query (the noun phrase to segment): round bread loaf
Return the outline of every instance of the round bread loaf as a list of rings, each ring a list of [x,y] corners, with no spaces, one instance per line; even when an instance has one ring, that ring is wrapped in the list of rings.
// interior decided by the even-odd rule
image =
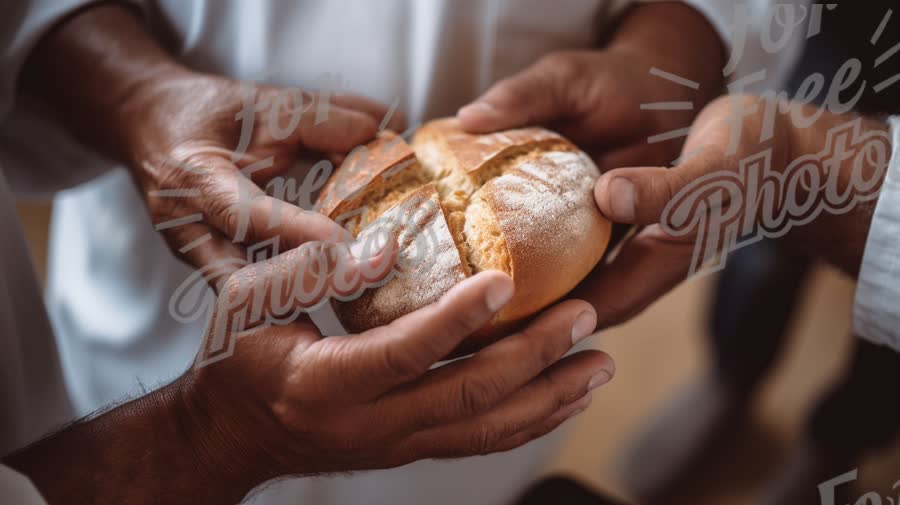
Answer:
[[[360,239],[379,230],[387,230],[396,237],[401,251],[393,272],[380,286],[334,303],[338,317],[349,331],[357,332],[381,325],[438,300],[442,294],[464,278],[485,270],[500,270],[513,277],[515,295],[490,324],[467,340],[460,352],[481,347],[569,292],[596,266],[607,246],[612,224],[602,216],[593,199],[593,186],[600,173],[589,157],[561,136],[542,128],[524,128],[483,135],[464,133],[453,118],[431,121],[417,130],[410,145],[394,133],[383,133],[369,145],[353,151],[326,184],[317,200],[317,210],[345,226]]]

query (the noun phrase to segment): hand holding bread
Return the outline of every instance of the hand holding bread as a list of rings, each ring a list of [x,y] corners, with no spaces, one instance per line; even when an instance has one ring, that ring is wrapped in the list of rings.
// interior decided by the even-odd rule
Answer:
[[[384,133],[368,145],[352,152],[321,192],[316,209],[362,238],[386,230],[395,236],[401,249],[395,271],[382,286],[335,302],[338,316],[349,331],[360,332],[386,323],[434,302],[459,281],[485,270],[498,270],[511,276],[516,287],[512,300],[485,326],[463,344],[460,351],[483,346],[569,292],[596,266],[607,246],[611,226],[598,209],[593,198],[593,186],[600,173],[589,157],[561,136],[542,128],[524,128],[480,135],[463,132],[455,119],[440,119],[422,126],[409,144],[393,133]]]

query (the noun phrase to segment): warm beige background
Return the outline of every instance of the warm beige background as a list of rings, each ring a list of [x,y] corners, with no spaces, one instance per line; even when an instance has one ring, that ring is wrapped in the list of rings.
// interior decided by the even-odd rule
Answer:
[[[610,353],[617,361],[617,375],[613,382],[595,393],[592,407],[569,425],[565,443],[547,473],[568,473],[617,496],[627,496],[614,475],[617,455],[643,420],[660,400],[681,383],[700,371],[706,363],[703,322],[713,278],[707,277],[687,282],[627,325],[601,333],[593,338],[594,346]],[[737,428],[734,445],[721,448],[721,455],[707,467],[685,493],[683,504],[750,504],[764,478],[777,467],[794,444],[812,400],[840,371],[845,364],[850,341],[848,335],[853,288],[852,282],[833,270],[821,266],[807,287],[802,307],[794,322],[789,349],[757,398],[752,417]],[[886,497],[892,484],[900,478],[900,449],[900,445],[872,458],[861,469],[860,490],[878,490]],[[50,207],[45,203],[26,203],[18,205],[24,228],[42,277],[46,251],[46,229]],[[885,390],[885,401],[897,401],[898,391]]]

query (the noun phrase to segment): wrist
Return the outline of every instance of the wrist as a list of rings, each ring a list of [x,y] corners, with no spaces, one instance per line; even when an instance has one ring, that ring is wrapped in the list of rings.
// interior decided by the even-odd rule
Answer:
[[[680,3],[646,3],[634,7],[622,21],[615,34],[606,47],[608,51],[625,54],[639,62],[644,62],[647,68],[655,67],[701,84],[698,90],[690,90],[682,86],[673,86],[670,92],[674,94],[664,98],[669,100],[680,98],[676,93],[690,93],[689,99],[695,102],[695,110],[699,110],[707,103],[720,94],[725,82],[722,73],[726,60],[726,48],[718,33],[702,14],[690,6]]]
[[[198,422],[184,397],[186,391],[184,381],[180,380],[102,414],[82,420],[5,458],[4,462],[29,477],[49,503],[154,503],[162,505],[188,503],[201,505],[239,502],[262,479],[253,473],[257,469],[251,466],[242,473],[233,473],[225,470],[227,464],[245,457],[249,465],[255,461],[239,451],[233,452],[216,450],[210,441],[215,439],[208,431],[215,431],[215,426]]]
[[[837,114],[821,109],[819,118],[810,125],[799,126],[787,112],[782,114],[791,131],[791,149],[790,162],[812,158],[821,166],[822,182],[815,197],[822,211],[812,222],[787,236],[793,246],[824,258],[850,275],[858,275],[876,203],[890,163],[892,150],[888,125],[882,121],[866,118],[853,113]],[[817,107],[792,105],[791,111],[803,113],[807,118],[816,111]]]
[[[172,59],[147,30],[139,14],[127,4],[107,2],[88,6],[75,12],[42,38],[30,54],[23,68],[23,78],[28,80],[30,93],[49,106],[57,117],[80,141],[115,160],[129,162],[129,133],[144,122],[145,118],[136,114],[146,90],[176,75],[184,75],[188,70]]]
[[[207,490],[215,495],[215,502],[228,503],[237,503],[256,486],[286,473],[278,468],[268,451],[263,450],[261,439],[269,434],[263,425],[253,425],[250,417],[243,417],[233,410],[237,398],[224,399],[205,386],[195,370],[191,370],[166,388],[171,388],[162,399],[166,421],[187,452],[186,456],[193,462],[198,477]],[[235,397],[241,394],[236,391],[232,391]]]

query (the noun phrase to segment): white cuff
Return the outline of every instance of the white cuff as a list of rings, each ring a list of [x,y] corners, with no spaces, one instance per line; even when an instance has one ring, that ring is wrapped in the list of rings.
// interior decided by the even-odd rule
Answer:
[[[785,87],[805,44],[809,18],[811,14],[810,0],[751,0],[739,3],[732,0],[680,0],[703,14],[721,38],[725,47],[727,59],[735,58],[734,70],[726,76],[729,82],[738,81],[764,71],[766,76],[742,86],[739,92],[757,94],[769,91],[780,91]],[[804,15],[803,20],[778,48],[764,48],[762,41],[768,31],[779,35],[785,28],[772,21],[778,8],[789,8],[796,9],[797,16]],[[746,24],[739,30],[736,23]]]
[[[4,503],[22,505],[47,505],[45,500],[27,477],[4,465],[0,465],[0,502]]]
[[[900,260],[900,185],[900,116],[895,116],[890,119],[892,131],[893,152],[889,167],[878,199],[868,235],[856,290],[853,312],[853,329],[856,335],[877,344],[888,346],[900,352]]]

